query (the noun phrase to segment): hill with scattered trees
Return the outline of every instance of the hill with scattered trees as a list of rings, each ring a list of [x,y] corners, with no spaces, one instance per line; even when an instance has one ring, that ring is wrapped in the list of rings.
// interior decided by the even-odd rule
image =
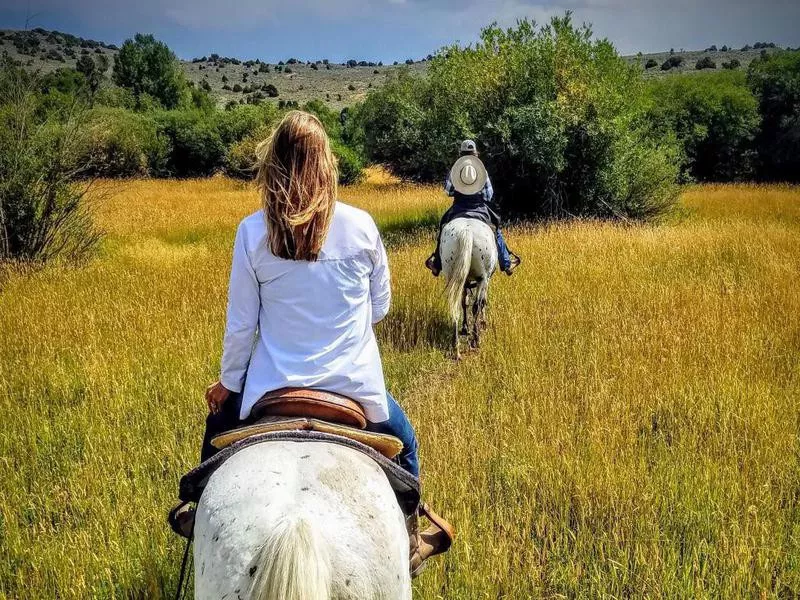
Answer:
[[[330,108],[339,109],[363,100],[371,89],[381,87],[403,68],[415,73],[426,73],[431,57],[400,59],[389,64],[367,60],[352,59],[342,63],[333,62],[324,57],[303,60],[289,56],[273,64],[257,58],[245,60],[213,54],[179,60],[181,69],[191,84],[210,92],[217,104],[223,106],[232,102],[243,104],[264,101],[302,104],[311,100],[323,100]],[[66,67],[75,68],[81,57],[106,58],[104,74],[110,77],[114,56],[121,50],[116,44],[86,39],[67,33],[37,28],[29,31],[13,30],[0,31],[0,54],[6,53],[27,68],[47,73]],[[670,50],[666,52],[623,57],[630,63],[640,65],[646,77],[661,77],[672,74],[696,71],[698,63],[708,69],[746,69],[751,61],[763,53],[776,51],[775,43],[757,42],[740,48],[715,45],[701,51]]]

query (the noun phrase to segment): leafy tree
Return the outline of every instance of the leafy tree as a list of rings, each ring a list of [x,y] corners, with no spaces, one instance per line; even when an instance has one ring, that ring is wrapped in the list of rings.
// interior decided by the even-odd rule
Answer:
[[[747,77],[749,85],[757,97],[762,121],[762,125],[757,142],[760,162],[759,175],[764,180],[800,182],[800,51],[779,51],[754,60],[750,65]]]
[[[137,33],[133,39],[126,40],[114,58],[113,80],[117,85],[131,89],[139,107],[143,95],[147,95],[159,102],[164,108],[171,109],[176,108],[184,97],[187,86],[177,59],[167,45],[155,39],[153,35]]]
[[[84,75],[86,83],[86,87],[90,105],[93,105],[95,96],[104,78],[104,74],[108,68],[108,59],[103,55],[93,57],[90,55],[82,55],[77,61],[76,66],[76,70]]]
[[[675,134],[682,147],[684,179],[704,181],[741,181],[752,177],[755,156],[753,143],[760,124],[757,102],[748,88],[743,72],[725,72],[677,75],[649,82],[650,102],[648,118],[657,133],[665,138]]]
[[[79,181],[88,166],[81,159],[81,151],[85,144],[84,114],[79,103],[74,102],[63,110],[41,111],[40,81],[5,60],[0,67],[0,193],[0,259],[43,261],[58,257],[80,259],[94,247],[100,236],[86,207],[84,195],[88,188]]]
[[[654,217],[671,204],[677,195],[673,184],[677,176],[676,147],[655,136],[646,123],[646,96],[640,69],[626,63],[607,40],[593,40],[590,29],[574,27],[569,14],[539,28],[526,19],[508,31],[492,25],[482,31],[480,41],[473,46],[444,48],[430,63],[426,78],[402,73],[385,87],[370,94],[358,116],[364,126],[364,146],[371,161],[385,164],[400,177],[440,182],[458,154],[458,143],[466,137],[476,139],[483,159],[491,174],[498,200],[507,216],[565,217],[571,215],[636,218]]]

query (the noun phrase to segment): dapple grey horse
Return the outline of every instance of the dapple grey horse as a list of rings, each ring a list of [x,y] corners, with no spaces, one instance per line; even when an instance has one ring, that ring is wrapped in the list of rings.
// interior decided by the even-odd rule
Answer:
[[[480,329],[486,325],[485,311],[488,299],[488,288],[490,279],[497,267],[498,259],[495,235],[490,226],[479,220],[467,218],[456,218],[445,225],[441,233],[440,253],[446,282],[446,292],[450,313],[454,323],[454,350],[457,361],[461,357],[459,345],[459,323],[461,322],[461,334],[465,335],[469,333],[467,306],[471,295],[473,320],[470,346],[476,348],[480,345]]]
[[[409,543],[404,517],[389,481],[377,463],[355,449],[324,442],[269,441],[247,447],[232,456],[212,474],[198,504],[195,526],[195,598],[199,600],[331,600],[410,600]]]

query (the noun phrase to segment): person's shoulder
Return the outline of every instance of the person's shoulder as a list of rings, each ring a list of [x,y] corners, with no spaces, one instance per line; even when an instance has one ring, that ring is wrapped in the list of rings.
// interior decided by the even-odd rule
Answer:
[[[249,251],[261,245],[266,235],[266,224],[263,211],[259,210],[247,216],[240,221],[237,231],[237,237],[241,238],[243,242]]]
[[[366,211],[340,201],[336,201],[335,215],[334,219],[342,222],[350,227],[357,227],[367,232],[377,232],[377,228],[371,215]]]
[[[266,225],[263,211],[259,210],[243,218],[238,226],[239,230],[245,230],[249,235],[261,233],[265,230]]]

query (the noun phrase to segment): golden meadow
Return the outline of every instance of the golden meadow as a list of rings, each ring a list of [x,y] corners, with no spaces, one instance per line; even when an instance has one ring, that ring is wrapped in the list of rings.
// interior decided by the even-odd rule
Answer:
[[[446,558],[433,560],[414,588],[418,599],[793,597],[800,594],[800,443],[800,188],[724,186],[687,188],[675,216],[656,226],[578,222],[509,230],[510,245],[526,259],[514,277],[496,276],[490,289],[489,326],[482,348],[457,365],[449,357],[449,333],[442,288],[421,266],[433,243],[431,227],[447,203],[437,188],[398,184],[377,172],[366,183],[342,190],[342,199],[372,212],[387,238],[393,277],[393,310],[378,329],[389,386],[413,418],[420,436],[425,493],[458,528],[458,540]],[[0,598],[158,598],[173,595],[183,546],[164,523],[179,478],[197,459],[204,414],[203,389],[218,373],[232,237],[239,219],[258,207],[252,187],[218,177],[191,181],[131,181],[100,184],[94,208],[107,235],[98,255],[87,264],[28,270],[6,267],[0,276]]]

